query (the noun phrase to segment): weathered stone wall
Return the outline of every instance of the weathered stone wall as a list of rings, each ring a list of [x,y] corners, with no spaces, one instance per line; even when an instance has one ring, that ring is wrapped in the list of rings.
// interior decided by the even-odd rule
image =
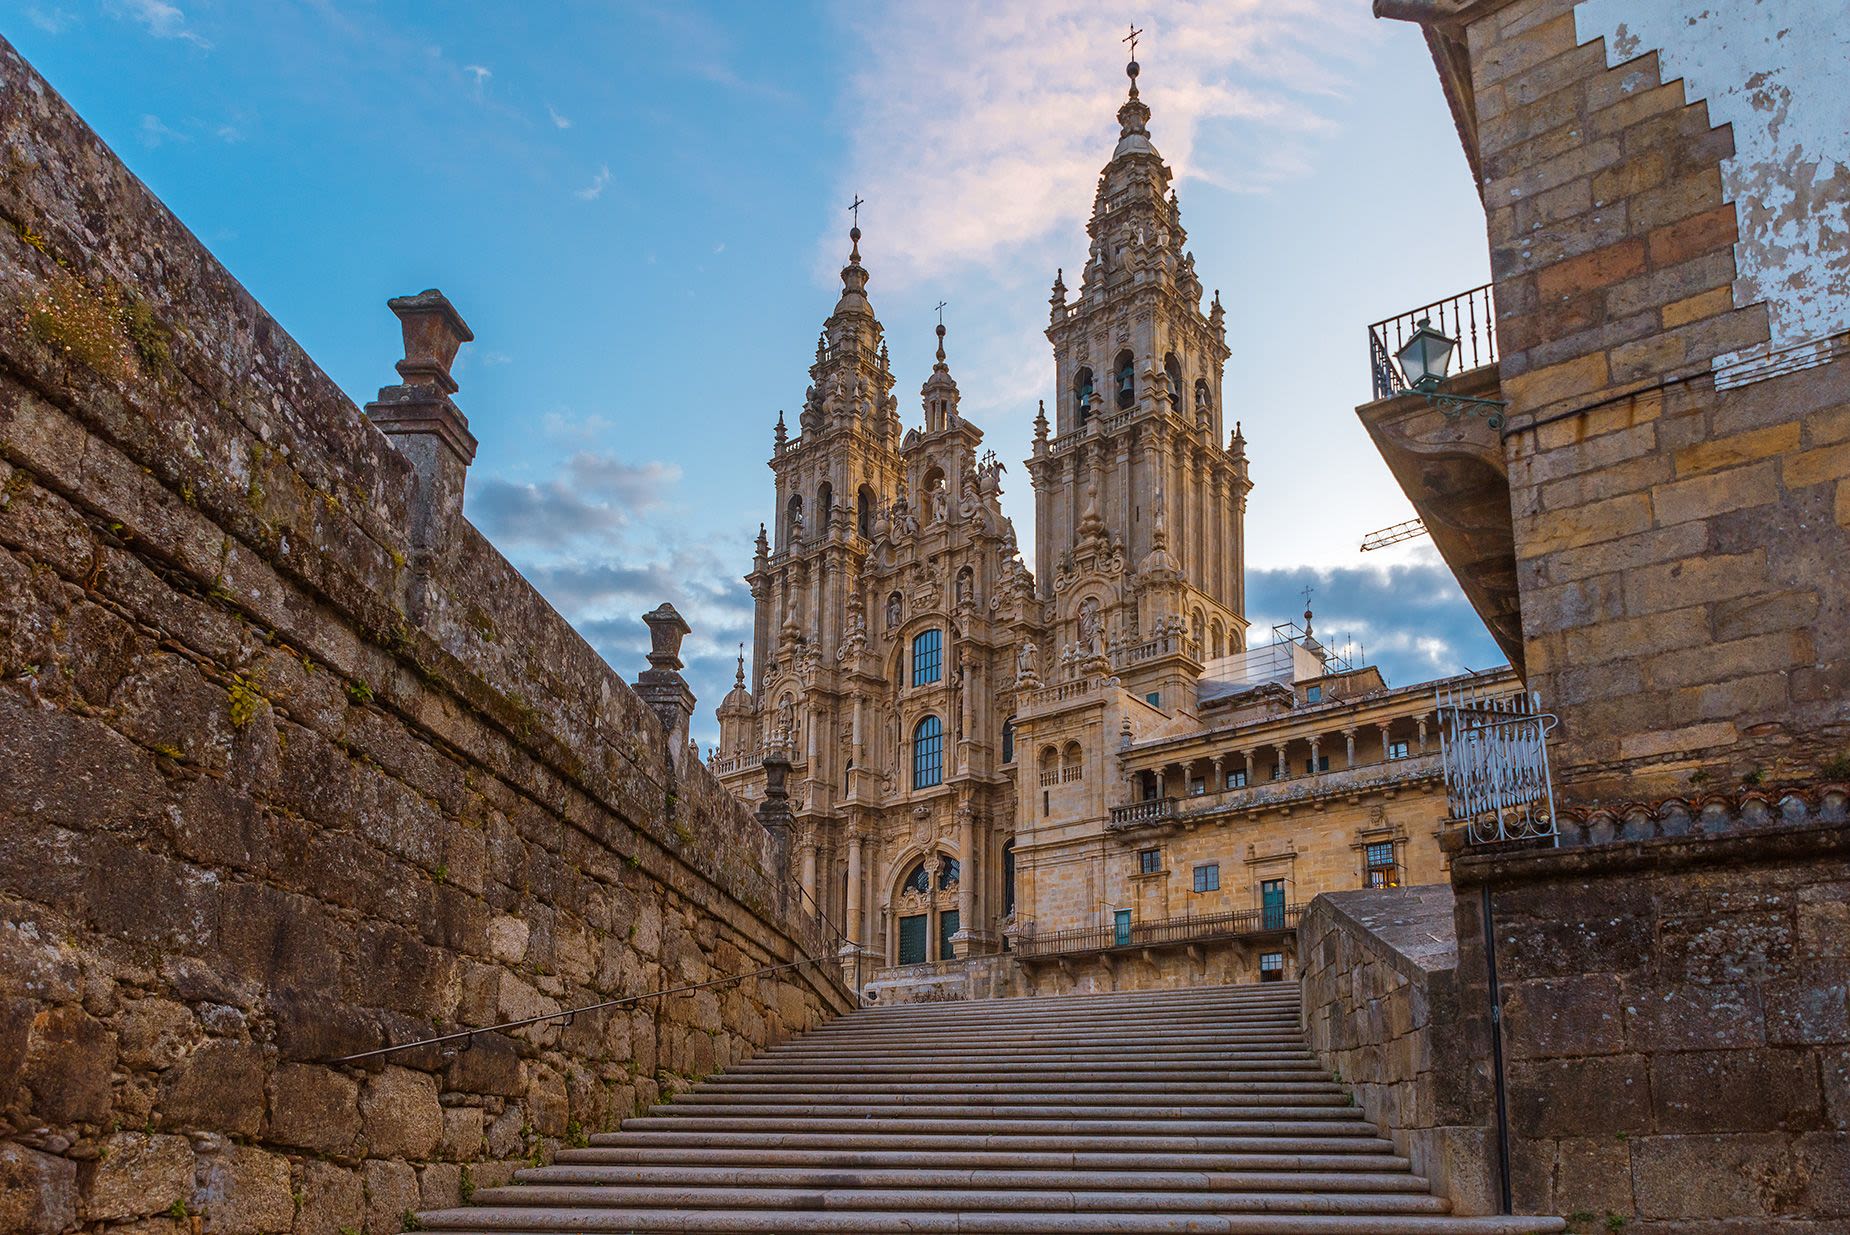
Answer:
[[[1508,853],[1468,853],[1456,858],[1459,1031],[1476,1041],[1490,1041],[1483,891],[1489,887],[1501,997],[1512,1189],[1517,1211],[1569,1215],[1576,1231],[1624,1230],[1630,1235],[1725,1235],[1850,1231],[1850,830],[1841,786],[1826,806],[1837,822],[1744,833]]]
[[[1842,40],[1840,13],[1808,4],[1682,5],[1520,0],[1461,5],[1502,347],[1500,374],[1511,422],[1497,448],[1507,463],[1528,683],[1560,717],[1556,781],[1573,803],[1652,800],[1701,783],[1802,782],[1850,757],[1850,334],[1841,335],[1850,237],[1830,224],[1850,209],[1845,82],[1825,48]]]
[[[1385,1130],[1420,1173],[1462,1214],[1498,1213],[1491,1073],[1488,1058],[1468,1044],[1461,1030],[1455,969],[1457,958],[1451,886],[1439,885],[1320,894],[1307,908],[1299,924],[1297,946],[1306,1032],[1320,1059],[1354,1091],[1367,1117]]]
[[[411,533],[421,496],[412,467],[15,54],[0,42],[0,847],[0,1231],[116,1230],[234,1235],[397,1231],[405,1210],[448,1203],[556,1144],[611,1125],[669,1088],[847,1006],[831,964],[481,1039],[453,1056],[426,1049],[360,1068],[327,1061],[386,1043],[714,978],[828,952],[830,939],[790,903],[782,847],[666,734],[655,715],[472,528],[458,519],[437,551]]]

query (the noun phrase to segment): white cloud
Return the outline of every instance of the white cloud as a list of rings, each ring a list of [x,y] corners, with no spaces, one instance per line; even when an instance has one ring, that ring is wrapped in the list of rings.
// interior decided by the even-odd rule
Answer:
[[[463,71],[472,76],[474,93],[478,99],[483,97],[487,83],[494,75],[488,67],[477,64],[463,65]]]
[[[601,165],[598,171],[589,184],[583,188],[575,191],[575,196],[582,200],[588,201],[595,200],[602,196],[611,178],[611,173],[608,165]]]
[[[572,127],[571,119],[563,115],[548,102],[546,108],[550,121],[557,129],[564,130]]]
[[[141,139],[144,145],[150,148],[156,148],[167,142],[187,142],[191,140],[188,136],[166,125],[159,117],[152,114],[143,114],[139,128]]]
[[[115,8],[144,27],[151,34],[158,38],[180,39],[203,49],[209,49],[212,45],[209,41],[188,27],[185,13],[177,6],[164,0],[118,0]]]
[[[60,34],[74,22],[74,16],[67,11],[59,8],[43,9],[33,6],[25,9],[25,16],[30,23],[44,32],[55,35]]]
[[[858,191],[870,201],[868,227],[879,234],[883,282],[902,285],[955,264],[989,261],[1001,252],[1055,239],[1070,251],[1090,207],[1096,175],[1105,162],[1126,86],[1120,15],[1082,0],[965,1],[927,6],[845,10],[843,18],[865,43],[860,70],[849,81],[846,111],[856,129],[843,196]],[[1143,17],[1141,94],[1153,110],[1152,137],[1176,173],[1238,190],[1263,187],[1303,165],[1298,146],[1323,123],[1311,103],[1339,89],[1345,30],[1369,21],[1364,7],[1332,0],[1174,0]],[[1210,125],[1262,130],[1266,157],[1257,165],[1202,167],[1196,162],[1197,140]],[[831,226],[821,248],[827,270],[840,263],[840,229]]]

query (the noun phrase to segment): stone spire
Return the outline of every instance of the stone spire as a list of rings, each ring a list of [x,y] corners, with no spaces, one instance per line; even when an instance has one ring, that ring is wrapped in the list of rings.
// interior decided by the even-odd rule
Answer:
[[[927,432],[935,432],[955,423],[958,417],[959,389],[949,370],[945,347],[946,328],[941,321],[936,327],[937,345],[933,370],[921,389]]]

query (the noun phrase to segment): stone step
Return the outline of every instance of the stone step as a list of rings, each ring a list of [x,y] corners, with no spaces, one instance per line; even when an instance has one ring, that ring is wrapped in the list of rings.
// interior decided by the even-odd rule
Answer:
[[[1111,1172],[1116,1171],[1236,1173],[1241,1172],[1355,1172],[1362,1175],[1409,1172],[1409,1159],[1392,1154],[1363,1152],[1360,1140],[1326,1147],[1278,1141],[1273,1149],[1243,1153],[1205,1152],[1114,1152],[936,1148],[925,1150],[789,1146],[761,1147],[751,1138],[740,1138],[745,1147],[709,1147],[637,1143],[620,1146],[560,1150],[554,1160],[558,1166],[752,1166],[831,1170],[860,1169],[935,1169],[968,1168],[1001,1171]],[[1349,1152],[1315,1152],[1320,1148],[1353,1150]]]
[[[739,1188],[872,1189],[1086,1190],[1093,1191],[1412,1192],[1426,1192],[1427,1181],[1406,1171],[1310,1170],[1291,1167],[1262,1170],[1099,1170],[1078,1174],[1070,1169],[1039,1170],[998,1167],[849,1168],[810,1166],[667,1166],[560,1163],[516,1172],[520,1185],[576,1185],[719,1186]],[[488,1203],[523,1203],[492,1200]]]
[[[1547,1235],[1567,1229],[1561,1219],[1424,1215],[1195,1214],[948,1212],[702,1211],[475,1207],[431,1212],[420,1216],[426,1235],[526,1235],[539,1232],[679,1232],[683,1235],[736,1235],[754,1233],[825,1232],[835,1235],[942,1235],[948,1233],[991,1235]]]
[[[1353,1108],[1349,1094],[1327,1083],[1321,1091],[1254,1093],[1249,1091],[1213,1092],[1200,1090],[1166,1094],[1157,1099],[1134,1086],[1117,1093],[1014,1092],[961,1094],[954,1090],[907,1093],[804,1093],[798,1098],[779,1100],[776,1095],[724,1094],[686,1094],[653,1108],[650,1114],[749,1115],[805,1114],[813,1110],[834,1117],[888,1114],[899,1108],[922,1116],[955,1113],[1013,1115],[1017,1117],[1059,1118],[1082,1117],[1088,1113],[1143,1118],[1165,1118],[1186,1108],[1195,1116],[1211,1111],[1253,1111],[1280,1113],[1297,1108]]]
[[[764,1063],[850,1063],[947,1064],[953,1061],[963,1066],[1034,1060],[1069,1065],[1091,1065],[1161,1061],[1186,1061],[1195,1064],[1242,1064],[1255,1060],[1281,1060],[1304,1066],[1313,1062],[1315,1057],[1300,1047],[1278,1044],[1230,1044],[1192,1048],[1178,1045],[1149,1046],[1094,1044],[1087,1046],[1036,1047],[1030,1044],[996,1046],[976,1045],[954,1051],[928,1048],[883,1050],[878,1052],[818,1051],[779,1054],[766,1059]]]
[[[1332,1154],[1392,1152],[1392,1141],[1377,1135],[1371,1126],[1359,1131],[1348,1125],[1312,1125],[1305,1136],[1298,1127],[1287,1131],[1226,1132],[1209,1136],[1153,1135],[1131,1137],[1058,1132],[1040,1124],[1027,1133],[985,1132],[975,1135],[940,1128],[925,1133],[796,1131],[694,1130],[679,1121],[665,1121],[662,1129],[639,1129],[631,1119],[620,1131],[593,1135],[589,1144],[596,1149],[641,1146],[702,1148],[908,1150],[1009,1152],[1218,1153],[1301,1153]]]
[[[1175,1136],[1222,1136],[1238,1134],[1313,1136],[1372,1136],[1377,1131],[1356,1114],[1337,1111],[1325,1118],[1188,1120],[1177,1117],[1137,1119],[998,1118],[992,1115],[924,1119],[821,1117],[814,1116],[752,1117],[641,1116],[624,1122],[623,1128],[641,1130],[678,1128],[693,1131],[793,1132],[852,1129],[866,1133],[957,1132],[969,1137],[1043,1131],[1053,1123],[1069,1134],[1124,1137]]]
[[[947,1038],[982,1033],[1010,1032],[1024,1034],[1056,1032],[1082,1024],[1089,1033],[1127,1035],[1162,1032],[1165,1028],[1191,1032],[1240,1029],[1291,1032],[1300,1025],[1295,1011],[1276,1015],[1216,1014],[1176,1018],[1155,1016],[1102,1020],[1061,1018],[1038,1021],[1014,1020],[920,1027],[856,1025],[838,1023],[805,1036],[811,1040],[832,1042],[889,1040],[897,1038]]]
[[[1024,1101],[1082,1095],[1139,1094],[1343,1094],[1346,1102],[1346,1090],[1326,1077],[1302,1079],[1140,1078],[1080,1079],[1083,1073],[1070,1078],[1034,1079],[1001,1075],[992,1080],[975,1080],[961,1073],[937,1077],[921,1074],[916,1079],[898,1084],[886,1078],[854,1079],[845,1076],[821,1079],[709,1081],[676,1096],[679,1102],[719,1102],[739,1096],[791,1094],[813,1095],[820,1100],[826,1095],[862,1095],[871,1100],[883,1096],[896,1101],[913,1101],[912,1095],[928,1087],[939,1097],[967,1095],[1011,1094]]]
[[[1565,1228],[1557,1219],[1457,1217],[1359,1110],[1304,1044],[1295,989],[1251,986],[1152,993],[911,1005],[858,1012],[715,1077],[542,1167],[519,1171],[511,1185],[477,1191],[473,1206],[421,1214],[422,1228],[436,1235],[591,1235],[595,1232],[929,1234],[933,1232],[1284,1235],[1550,1235]]]
[[[946,1188],[803,1188],[617,1185],[593,1186],[526,1184],[479,1190],[481,1206],[563,1209],[784,1210],[918,1213],[936,1211],[1007,1211],[1049,1213],[1094,1212],[1133,1213],[1156,1212],[1233,1214],[1243,1212],[1300,1213],[1441,1214],[1450,1211],[1447,1202],[1424,1192],[1359,1192],[1119,1191]]]
[[[1044,1063],[1030,1059],[973,1066],[954,1058],[921,1063],[874,1063],[865,1059],[843,1063],[771,1063],[758,1058],[719,1075],[744,1081],[761,1076],[893,1076],[897,1078],[943,1078],[947,1076],[1085,1076],[1096,1073],[1092,1067],[1074,1067],[1069,1063]],[[1301,1054],[1293,1059],[1253,1059],[1216,1065],[1202,1059],[1153,1059],[1112,1065],[1113,1076],[1172,1076],[1177,1080],[1202,1080],[1224,1075],[1231,1080],[1264,1072],[1301,1072],[1307,1076],[1329,1076],[1322,1064]]]

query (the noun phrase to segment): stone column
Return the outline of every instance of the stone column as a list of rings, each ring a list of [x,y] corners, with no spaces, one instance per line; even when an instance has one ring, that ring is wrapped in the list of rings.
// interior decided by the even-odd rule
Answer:
[[[773,745],[763,758],[762,767],[766,777],[765,795],[757,810],[757,818],[772,836],[775,864],[774,873],[783,877],[774,881],[780,892],[781,908],[787,912],[790,908],[789,868],[792,825],[788,797],[787,779],[790,768],[788,752],[779,745]]]
[[[1390,757],[1389,750],[1391,726],[1390,722],[1382,722],[1377,725],[1380,733],[1382,748],[1382,761],[1386,762]]]
[[[861,943],[863,883],[863,836],[857,827],[851,827],[848,837],[846,889],[845,927],[849,943],[857,947]]]
[[[1418,733],[1418,752],[1423,755],[1427,752],[1428,730],[1428,718],[1423,714],[1417,719]]]
[[[1212,792],[1217,793],[1224,791],[1225,787],[1223,772],[1224,756],[1216,754],[1211,758]]]
[[[1248,787],[1256,785],[1255,751],[1248,749],[1241,752],[1244,760],[1247,783]]]
[[[1321,769],[1319,759],[1320,753],[1321,735],[1314,735],[1309,738],[1310,752],[1309,771],[1314,774]]]
[[[1289,768],[1287,760],[1287,743],[1280,743],[1275,745],[1277,755],[1276,778],[1280,780],[1288,779],[1289,774]]]
[[[466,419],[450,398],[459,388],[450,368],[461,345],[475,336],[441,291],[428,290],[417,295],[389,299],[387,305],[400,320],[405,354],[395,366],[403,382],[379,389],[377,400],[365,406],[366,417],[411,464],[415,481],[408,533],[412,560],[408,601],[411,616],[421,618],[429,609],[431,563],[441,555],[462,505],[465,475],[478,446]]]
[[[670,755],[676,770],[681,769],[688,756],[689,729],[696,698],[679,672],[683,666],[679,654],[680,644],[691,629],[670,603],[665,603],[642,616],[650,631],[651,650],[648,654],[649,668],[641,673],[635,683],[636,692],[651,707],[666,732]]]
[[[820,903],[817,894],[817,879],[818,847],[812,832],[799,846],[801,857],[801,884],[806,897],[806,903],[814,910]]]
[[[1351,768],[1355,767],[1355,743],[1357,730],[1354,726],[1344,728],[1342,732],[1346,742],[1346,767]]]
[[[1166,796],[1166,768],[1160,767],[1154,770],[1156,789],[1156,797],[1160,799]]]
[[[961,865],[958,884],[959,936],[963,937],[962,943],[956,943],[960,960],[970,954],[970,936],[974,933],[976,909],[975,898],[978,876],[976,856],[976,823],[974,810],[967,802],[958,808],[959,844]]]

